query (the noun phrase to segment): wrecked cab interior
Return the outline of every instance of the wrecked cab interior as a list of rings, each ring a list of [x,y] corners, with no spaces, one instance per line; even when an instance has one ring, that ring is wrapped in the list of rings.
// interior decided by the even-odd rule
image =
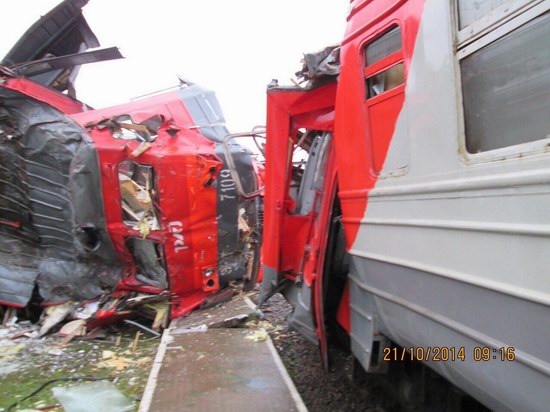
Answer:
[[[260,199],[246,199],[239,195],[228,168],[223,139],[228,133],[222,111],[214,93],[197,85],[183,83],[171,91],[155,94],[114,107],[94,110],[75,99],[74,81],[80,65],[122,57],[116,48],[86,51],[100,44],[83,17],[81,8],[88,2],[66,0],[34,24],[1,62],[0,81],[0,304],[16,308],[27,307],[31,302],[44,306],[71,304],[74,310],[87,310],[87,321],[91,326],[134,317],[136,308],[163,302],[148,314],[158,328],[169,318],[179,317],[203,304],[228,297],[227,288],[253,287],[259,266]],[[230,143],[229,154],[248,192],[258,190],[258,169],[252,152],[237,143]]]

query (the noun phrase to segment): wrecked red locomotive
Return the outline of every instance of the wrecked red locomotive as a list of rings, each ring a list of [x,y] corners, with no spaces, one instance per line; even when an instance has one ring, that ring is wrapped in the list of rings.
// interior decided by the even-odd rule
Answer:
[[[95,317],[114,315],[116,303],[132,292],[169,295],[171,301],[171,318],[181,316],[199,305],[233,280],[244,279],[245,286],[254,285],[259,263],[258,229],[261,203],[240,197],[226,163],[226,154],[230,155],[248,192],[260,190],[257,166],[251,152],[235,143],[224,143],[223,138],[228,134],[220,107],[213,93],[199,86],[183,82],[175,90],[135,100],[126,104],[96,111],[75,98],[74,81],[80,65],[123,57],[116,48],[88,50],[100,46],[81,12],[87,0],[65,0],[32,26],[1,62],[0,75],[0,303],[15,307],[25,307],[33,298],[45,305],[102,298],[104,312],[99,310]]]

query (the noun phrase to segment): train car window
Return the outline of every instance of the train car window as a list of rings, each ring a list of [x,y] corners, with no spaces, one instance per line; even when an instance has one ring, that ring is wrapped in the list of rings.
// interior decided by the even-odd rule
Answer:
[[[466,147],[469,153],[477,153],[506,147],[543,139],[550,138],[550,130],[548,126],[548,111],[550,107],[550,44],[550,12],[546,12],[485,46],[464,57],[460,62],[465,123]]]
[[[401,31],[399,27],[395,27],[365,46],[365,70],[367,98],[375,97],[404,83],[404,69],[402,61],[402,48]]]
[[[510,26],[510,23],[515,20],[515,25],[517,28],[518,15],[523,24],[528,21],[543,9],[548,8],[548,0],[454,0],[456,13],[456,24],[458,31],[456,40],[458,49],[462,48],[473,42],[476,43],[486,45],[493,40],[495,36],[499,37],[509,31],[505,26]],[[498,29],[500,33],[495,33]]]
[[[364,69],[366,106],[368,113],[370,138],[372,142],[373,168],[375,173],[380,173],[384,164],[386,151],[392,136],[404,99],[405,75],[402,46],[401,29],[397,26],[393,26],[382,35],[367,43],[363,49],[365,65]]]
[[[374,97],[388,90],[390,90],[404,83],[404,68],[403,63],[399,63],[371,77],[367,78],[367,84],[368,98]]]
[[[458,0],[458,9],[459,27],[461,29],[480,19],[508,1],[509,0]]]
[[[395,27],[380,37],[368,44],[365,48],[366,66],[370,65],[402,49],[401,31],[399,27]]]

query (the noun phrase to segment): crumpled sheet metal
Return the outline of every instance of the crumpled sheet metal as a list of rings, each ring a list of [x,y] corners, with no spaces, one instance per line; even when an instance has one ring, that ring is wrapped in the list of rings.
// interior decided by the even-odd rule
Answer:
[[[330,46],[314,53],[305,53],[303,60],[303,69],[296,73],[296,77],[305,81],[310,81],[315,82],[327,76],[331,77],[338,76],[340,69],[340,46]]]
[[[83,129],[62,113],[49,106],[15,92],[0,88],[0,218],[0,302],[24,307],[32,294],[35,281],[39,284],[39,292],[46,303],[55,303],[73,299],[90,299],[102,293],[102,289],[115,287],[121,275],[121,265],[106,231],[97,153],[92,141]]]

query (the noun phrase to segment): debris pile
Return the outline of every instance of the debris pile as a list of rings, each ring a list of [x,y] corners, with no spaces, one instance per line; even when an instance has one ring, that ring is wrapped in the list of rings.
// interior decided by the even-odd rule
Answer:
[[[64,346],[75,338],[94,339],[106,335],[102,328],[113,323],[122,321],[131,326],[157,337],[161,335],[159,331],[168,326],[170,301],[173,295],[167,292],[156,295],[133,292],[117,297],[107,295],[97,300],[84,302],[69,302],[59,305],[46,307],[35,324],[27,320],[18,322],[17,309],[10,307],[0,307],[4,309],[2,328],[0,332],[0,338],[5,338],[13,340],[26,337],[31,339],[40,338],[55,331],[61,339],[60,346]],[[139,323],[134,319],[140,319]]]
[[[83,304],[68,303],[48,308],[43,312],[39,322],[33,323],[28,320],[19,320],[17,315],[23,315],[25,311],[9,308],[4,312],[2,326],[0,330],[0,411],[11,410],[46,410],[85,411],[133,410],[143,391],[150,367],[159,342],[158,333],[143,325],[148,319],[139,318],[141,323],[133,321],[123,322],[116,325],[94,326],[91,322],[97,320],[97,312],[103,308],[102,302],[97,301]],[[148,305],[168,307],[166,302],[152,302],[149,297],[137,295],[126,299],[125,305],[136,305],[140,312]],[[85,402],[82,393],[96,390],[96,398]],[[89,409],[78,409],[69,399],[75,396],[80,399],[80,405]],[[128,408],[108,409],[102,402],[119,405],[125,404]]]

